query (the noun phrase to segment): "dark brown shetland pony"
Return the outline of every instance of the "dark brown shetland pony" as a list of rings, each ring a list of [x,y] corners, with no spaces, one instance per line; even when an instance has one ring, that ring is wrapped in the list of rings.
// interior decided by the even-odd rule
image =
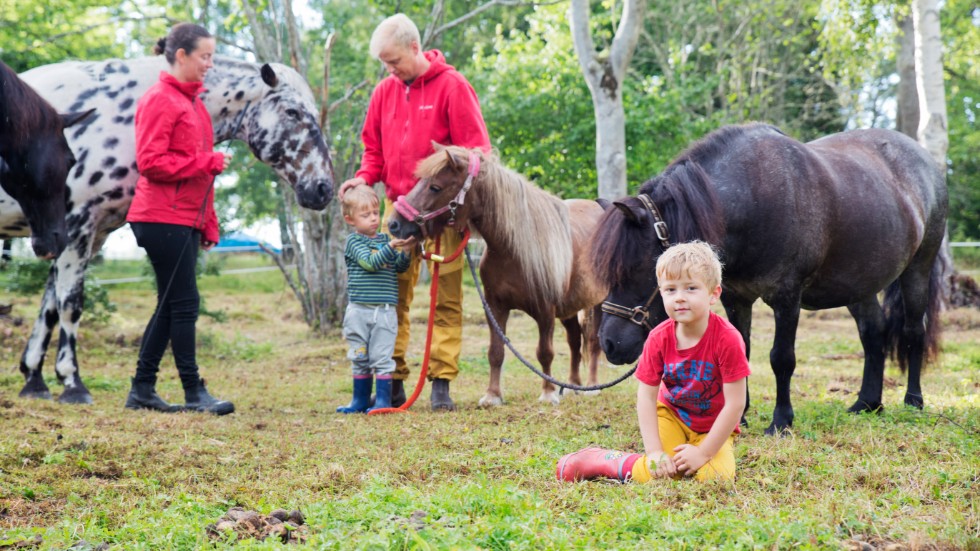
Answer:
[[[0,186],[9,197],[0,192],[0,203],[12,200],[19,204],[31,231],[33,250],[38,257],[53,258],[65,249],[66,181],[69,170],[76,161],[63,133],[64,129],[87,117],[92,111],[69,115],[60,115],[4,63],[0,61]],[[0,220],[0,238],[9,231],[13,235],[26,227],[22,217],[18,220]]]
[[[645,327],[618,316],[604,315],[599,333],[602,346],[611,363],[629,363],[639,357],[649,327],[666,319],[653,268],[665,244],[701,239],[716,245],[724,264],[722,301],[728,318],[742,334],[749,352],[752,306],[759,297],[774,310],[776,328],[770,360],[776,379],[776,402],[768,435],[792,426],[794,416],[790,398],[790,383],[796,365],[795,340],[801,308],[814,310],[846,306],[856,321],[865,356],[862,387],[851,412],[880,410],[885,358],[890,353],[909,374],[905,403],[921,409],[920,369],[938,350],[941,263],[937,256],[946,225],[947,193],[943,176],[927,152],[903,134],[875,129],[846,132],[803,144],[764,124],[724,127],[687,148],[661,174],[642,185],[639,196],[621,200],[602,217],[591,249],[597,274],[611,290],[605,310],[630,311],[636,321],[651,307],[651,319]],[[884,310],[877,298],[886,289]]]
[[[554,355],[552,342],[555,318],[559,319],[565,328],[571,353],[570,381],[581,386],[579,367],[582,357],[583,328],[578,319],[579,310],[595,310],[586,317],[598,318],[598,306],[607,293],[593,275],[586,248],[594,228],[603,212],[597,202],[584,200],[561,200],[534,186],[523,176],[505,167],[492,155],[455,146],[437,147],[434,154],[420,162],[415,173],[421,180],[404,200],[422,214],[438,210],[456,200],[474,159],[479,159],[479,170],[455,213],[447,212],[427,220],[406,220],[400,213],[392,218],[388,228],[395,237],[421,236],[423,229],[416,221],[422,224],[427,235],[439,235],[454,216],[454,226],[462,229],[469,223],[486,241],[486,250],[480,262],[480,273],[490,311],[505,332],[510,310],[523,310],[536,321],[539,333],[537,358],[544,373],[549,374]],[[504,340],[492,330],[488,358],[491,368],[489,387],[478,403],[487,408],[503,404],[500,377],[504,354]],[[598,356],[597,323],[586,323],[584,329],[589,359],[589,385],[596,385]],[[544,380],[540,400],[558,404],[559,396],[554,385]]]

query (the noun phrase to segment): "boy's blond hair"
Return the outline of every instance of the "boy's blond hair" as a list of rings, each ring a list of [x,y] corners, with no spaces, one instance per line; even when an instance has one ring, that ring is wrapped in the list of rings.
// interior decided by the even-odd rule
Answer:
[[[372,208],[380,205],[380,201],[376,192],[370,186],[364,185],[358,185],[348,190],[344,195],[342,201],[342,210],[343,216],[351,216],[363,209],[368,208]]]
[[[711,245],[702,241],[693,241],[670,246],[659,258],[656,265],[656,275],[658,280],[669,279],[680,279],[685,276],[702,281],[712,290],[721,284],[722,268],[721,262]]]
[[[389,45],[397,45],[407,48],[411,45],[413,41],[421,46],[421,39],[419,31],[414,22],[404,14],[399,13],[385,19],[377,26],[372,35],[369,45],[369,52],[371,57],[377,59],[384,48]]]

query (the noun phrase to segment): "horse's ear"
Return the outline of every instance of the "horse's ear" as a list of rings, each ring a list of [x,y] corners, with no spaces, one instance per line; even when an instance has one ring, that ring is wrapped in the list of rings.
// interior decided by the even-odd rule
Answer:
[[[461,169],[459,160],[454,156],[451,152],[444,148],[442,149],[447,157],[448,165],[451,169],[456,170]]]
[[[595,200],[604,211],[607,210],[612,207],[612,202],[606,199],[600,197]]]
[[[616,201],[611,204],[622,212],[627,220],[633,223],[638,225],[640,221],[633,210],[629,206],[624,203]]]
[[[63,128],[68,128],[87,118],[97,110],[93,108],[87,111],[78,113],[61,114]]]
[[[431,140],[431,144],[434,152],[437,152],[442,151],[446,149],[446,146],[441,144],[434,140]]]
[[[260,70],[261,76],[263,80],[268,86],[272,87],[276,87],[278,83],[278,78],[275,72],[269,64],[263,64]]]

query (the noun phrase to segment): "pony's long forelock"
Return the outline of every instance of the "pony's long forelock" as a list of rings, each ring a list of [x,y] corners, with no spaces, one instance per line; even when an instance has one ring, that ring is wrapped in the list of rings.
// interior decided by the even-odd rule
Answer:
[[[492,222],[482,228],[484,237],[500,239],[517,261],[528,288],[533,290],[544,303],[558,304],[562,301],[570,281],[574,257],[568,209],[561,200],[534,186],[522,175],[506,167],[493,155],[476,151],[481,158],[481,169],[469,193],[480,195],[485,219]],[[451,154],[464,175],[468,168],[470,149],[448,145],[445,150],[448,155],[431,155],[417,165],[415,175],[420,179],[435,175],[448,168]]]
[[[655,254],[653,247],[660,247],[651,241],[649,232],[645,231],[646,224],[630,222],[618,208],[608,208],[600,219],[590,245],[592,266],[597,279],[610,289],[621,287],[641,268],[644,259]]]

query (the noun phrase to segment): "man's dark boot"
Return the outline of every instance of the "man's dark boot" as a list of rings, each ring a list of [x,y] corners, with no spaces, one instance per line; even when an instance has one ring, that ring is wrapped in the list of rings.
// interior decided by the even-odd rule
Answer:
[[[449,389],[450,381],[446,379],[434,379],[432,382],[431,396],[430,397],[432,411],[454,411],[456,407],[449,394]]]
[[[220,416],[235,412],[235,408],[232,402],[217,399],[208,393],[204,379],[198,379],[197,384],[189,388],[185,387],[185,396],[186,402],[184,406],[185,410],[209,413]]]
[[[407,400],[404,385],[404,380],[396,379],[392,379],[391,400],[391,407],[396,408],[401,407]]]
[[[168,413],[178,412],[182,410],[181,406],[167,403],[155,392],[155,383],[145,382],[137,382],[134,377],[131,381],[131,389],[125,403],[125,408],[130,409],[145,409]]]

